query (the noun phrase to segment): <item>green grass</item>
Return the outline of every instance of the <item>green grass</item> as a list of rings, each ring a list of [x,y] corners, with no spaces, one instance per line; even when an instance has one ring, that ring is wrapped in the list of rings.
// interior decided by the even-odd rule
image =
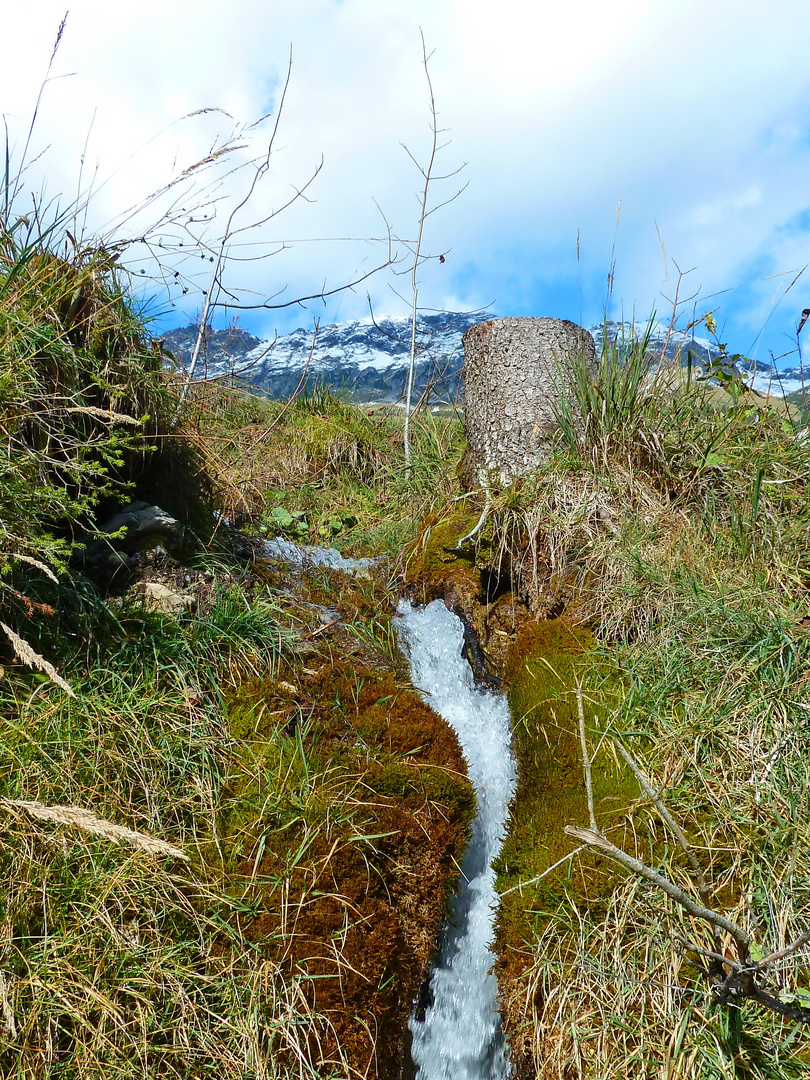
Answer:
[[[588,823],[569,684],[575,673],[599,708],[586,713],[600,827],[612,839],[697,898],[690,864],[654,807],[618,765],[607,732],[630,749],[690,839],[709,877],[711,904],[751,932],[761,952],[782,948],[810,926],[810,731],[806,690],[810,648],[810,441],[796,435],[800,415],[731,386],[718,388],[658,364],[645,337],[605,345],[596,375],[579,369],[559,402],[560,442],[548,466],[491,498],[474,557],[456,561],[448,551],[479,519],[475,492],[456,502],[463,437],[456,415],[415,415],[406,467],[400,416],[367,413],[321,390],[282,404],[215,385],[193,386],[184,407],[132,307],[113,252],[101,245],[66,244],[57,226],[10,224],[8,204],[0,225],[0,602],[3,620],[41,657],[30,668],[4,644],[0,691],[0,1073],[17,1078],[395,1076],[404,1016],[423,972],[473,806],[456,741],[407,690],[389,619],[407,550],[410,580],[427,594],[448,583],[485,626],[497,603],[511,604],[525,626],[510,675],[523,785],[501,862],[503,1006],[521,1077],[771,1080],[810,1075],[806,1028],[746,1000],[738,1010],[722,1005],[673,934],[707,948],[709,932],[658,891],[588,849],[575,853],[561,829]],[[274,534],[390,559],[374,581],[342,579],[323,569],[294,582],[276,567],[244,568],[222,554],[197,612],[175,620],[100,593],[71,563],[71,554],[107,511],[139,493],[193,524],[191,542],[226,540],[212,509],[258,536]],[[587,644],[572,661],[554,658],[568,685],[551,687],[537,647],[561,614]],[[772,966],[768,989],[797,996],[810,992],[807,948]],[[42,657],[70,684],[72,699],[47,676]]]
[[[379,581],[339,579],[327,570],[293,582],[278,568],[237,563],[214,510],[262,536],[279,507],[300,524],[295,539],[332,542],[355,553],[395,554],[428,508],[453,488],[458,423],[416,420],[411,475],[404,468],[401,425],[319,393],[283,406],[212,386],[195,387],[181,410],[178,381],[164,372],[105,252],[86,248],[71,258],[51,255],[41,235],[22,248],[7,235],[0,272],[0,427],[5,463],[0,508],[4,538],[0,606],[11,633],[0,667],[0,866],[7,885],[0,897],[0,1073],[21,1078],[114,1076],[339,1077],[398,1068],[405,1017],[425,969],[474,807],[456,738],[404,685],[390,621],[391,603],[384,566]],[[109,511],[137,496],[156,502],[191,526],[183,557],[198,594],[198,609],[177,619],[147,611],[132,593],[105,597],[70,558]],[[327,633],[317,614],[326,605],[341,615]]]
[[[335,546],[350,555],[397,555],[416,533],[420,519],[457,490],[455,470],[461,451],[461,425],[457,416],[437,416],[429,412],[415,414],[411,425],[412,462],[409,469],[404,462],[402,417],[382,412],[372,415],[324,390],[301,396],[288,404],[238,392],[202,387],[195,389],[192,415],[185,429],[189,438],[199,446],[219,484],[215,498],[226,516],[244,521],[257,535],[287,535],[298,542]]]
[[[0,1060],[4,1076],[126,1076],[243,1075],[273,1060],[266,1043],[279,1028],[277,990],[292,995],[282,1007],[296,1011],[294,984],[268,979],[267,968],[241,938],[235,918],[239,900],[223,888],[211,864],[220,792],[231,743],[215,676],[280,655],[285,638],[271,609],[248,608],[231,587],[223,588],[202,623],[183,626],[137,609],[120,609],[105,660],[69,674],[77,696],[74,701],[30,676],[8,672],[0,684],[0,786],[4,799],[58,806],[78,805],[104,819],[183,848],[190,863],[37,817],[5,800],[0,808],[0,854],[6,886],[0,897],[0,918],[5,929],[0,945],[5,1024]]]
[[[62,666],[77,697],[71,699],[39,674],[12,665],[0,681],[0,865],[6,886],[0,893],[0,1024],[0,1073],[14,1077],[259,1076],[350,1076],[376,1059],[391,1072],[411,998],[424,970],[449,884],[474,805],[455,738],[401,682],[384,655],[388,639],[373,630],[354,637],[348,627],[323,635],[304,583],[289,601],[280,601],[265,582],[220,567],[200,611],[179,621],[151,613],[129,600],[85,611],[87,625],[100,634],[88,661],[82,648]],[[385,588],[366,581],[346,585],[331,578],[312,583],[321,599],[340,604],[347,620],[369,607],[381,622]],[[64,818],[72,806],[84,812],[85,827]]]

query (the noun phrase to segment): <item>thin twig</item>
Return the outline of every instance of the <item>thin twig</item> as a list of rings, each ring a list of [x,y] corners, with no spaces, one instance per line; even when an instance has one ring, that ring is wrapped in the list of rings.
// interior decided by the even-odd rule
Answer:
[[[787,957],[797,951],[810,941],[810,931],[803,934],[791,944],[780,950],[768,955],[754,965],[757,970],[762,970],[765,966]]]
[[[435,101],[428,63],[429,59],[426,49],[424,34],[420,29],[422,42],[423,62],[430,98],[432,144],[427,168],[422,171],[424,178],[417,237],[413,252],[413,259],[411,276],[412,299],[410,352],[405,405],[404,438],[404,450],[406,466],[410,466],[410,420],[416,350],[416,335],[418,304],[418,284],[417,275],[420,259],[425,220],[427,216],[427,203],[435,159],[438,151],[438,127]]]
[[[491,506],[488,490],[485,493],[485,504],[477,524],[472,530],[458,541],[454,548],[445,548],[449,552],[458,552],[462,549],[463,545],[471,541],[483,527],[487,519]]]
[[[288,62],[287,73],[280,99],[275,122],[266,154],[262,163],[256,170],[247,191],[243,197],[231,211],[221,240],[217,247],[216,258],[210,281],[209,287],[205,292],[199,330],[180,397],[180,407],[184,403],[193,378],[200,351],[207,332],[209,313],[215,298],[215,292],[223,262],[226,258],[227,245],[235,231],[233,225],[236,215],[248,203],[254,192],[257,184],[269,168],[269,163],[291,78],[292,64],[292,48]]]
[[[654,790],[647,776],[641,769],[634,757],[616,737],[612,737],[613,744],[630,768],[648,798],[652,801],[659,813],[670,829],[685,853],[696,876],[700,895],[704,905],[708,906],[709,890],[702,870],[694,851],[680,826],[674,819],[663,801],[659,792]]]
[[[595,818],[592,779],[591,759],[588,750],[586,738],[583,699],[581,681],[577,678],[575,688],[579,726],[579,731],[582,754],[583,767],[587,798],[590,829],[598,835],[599,831]]]
[[[693,849],[680,826],[674,819],[664,803],[660,792],[656,792],[633,756],[617,738],[612,737],[613,744],[634,774],[642,789],[655,806],[662,818],[673,834],[687,857],[695,875],[699,894],[705,907],[709,909],[710,891],[701,866]],[[719,954],[720,946],[720,931],[717,925],[713,925],[713,934],[715,949]]]
[[[428,210],[427,205],[432,181],[448,179],[458,174],[465,165],[445,175],[434,177],[434,168],[437,155],[447,144],[439,145],[438,138],[440,132],[434,92],[429,67],[432,54],[427,53],[424,34],[420,28],[422,47],[422,62],[429,91],[431,124],[431,148],[427,166],[423,168],[405,145],[404,149],[425,179],[421,194],[420,213],[416,240],[411,250],[413,257],[411,268],[411,339],[405,403],[404,450],[406,466],[410,467],[410,422],[416,354],[417,347],[416,342],[418,303],[418,271],[423,259],[421,252],[425,222],[429,216],[441,207],[454,201],[464,189],[457,191],[452,197]]]
[[[505,896],[517,890],[522,890],[522,889],[538,882],[560,866],[574,857],[585,849],[586,845],[582,845],[573,851],[558,860],[543,872],[535,877],[505,890],[498,895],[501,897]]]
[[[726,964],[735,971],[740,971],[747,970],[747,966],[732,958],[714,951],[700,948],[680,935],[676,934],[672,938],[690,952],[706,957],[715,961],[722,965]]]

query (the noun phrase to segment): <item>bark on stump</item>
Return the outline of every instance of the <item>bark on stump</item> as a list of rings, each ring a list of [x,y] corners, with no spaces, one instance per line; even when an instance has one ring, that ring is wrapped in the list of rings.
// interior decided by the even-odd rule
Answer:
[[[549,454],[553,435],[558,428],[553,403],[577,356],[583,357],[590,368],[596,369],[596,353],[593,339],[587,331],[569,320],[521,317],[489,320],[471,327],[464,335],[464,402],[467,449],[464,471],[469,486],[489,487],[493,481],[507,484],[537,467]]]

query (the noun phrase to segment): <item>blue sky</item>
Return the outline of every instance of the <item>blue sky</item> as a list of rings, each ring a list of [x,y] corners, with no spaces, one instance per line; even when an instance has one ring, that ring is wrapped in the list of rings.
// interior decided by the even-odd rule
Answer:
[[[408,248],[418,226],[420,174],[401,144],[424,166],[430,150],[428,94],[421,54],[420,27],[433,54],[429,66],[446,145],[437,159],[440,175],[465,165],[458,177],[432,184],[431,202],[440,202],[468,182],[464,193],[425,222],[424,252],[435,255],[418,274],[420,307],[600,320],[613,251],[616,269],[610,314],[670,317],[677,289],[681,325],[712,309],[729,350],[793,364],[797,317],[810,302],[810,271],[796,279],[810,259],[810,22],[797,0],[659,0],[571,0],[566,4],[502,0],[497,9],[482,0],[196,0],[114,5],[105,0],[73,0],[34,132],[18,212],[33,190],[69,203],[77,192],[93,191],[76,228],[113,239],[148,238],[130,245],[125,257],[165,325],[184,322],[200,309],[226,219],[248,188],[251,158],[263,154],[276,117],[291,46],[294,65],[268,171],[234,222],[239,229],[280,209],[323,166],[303,195],[267,223],[234,236],[223,282],[239,303],[280,302],[350,282],[386,260],[388,231],[400,264],[329,300],[285,309],[219,312],[260,335],[368,315],[369,296],[377,314],[407,314],[410,295]],[[17,44],[0,72],[0,102],[18,158],[66,1],[37,0],[4,14],[5,39]],[[128,212],[235,135],[240,148],[195,171],[136,215]],[[193,236],[202,231],[206,257],[187,257]],[[257,128],[244,129],[268,111],[274,115]]]

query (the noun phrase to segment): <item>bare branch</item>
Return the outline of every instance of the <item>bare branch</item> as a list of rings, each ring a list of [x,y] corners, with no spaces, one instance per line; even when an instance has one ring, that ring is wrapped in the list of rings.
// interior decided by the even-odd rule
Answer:
[[[648,778],[641,769],[633,756],[619,740],[613,737],[613,744],[633,772],[642,789],[655,806],[665,823],[669,827],[688,859],[695,876],[700,897],[705,907],[709,908],[710,891],[701,866],[694,851],[683,831],[665,805],[660,793],[654,790]],[[720,931],[717,925],[713,925],[713,934],[715,949],[719,953],[720,945]]]
[[[810,942],[810,931],[803,934],[791,944],[780,950],[772,953],[766,956],[755,965],[755,970],[762,970],[767,966],[791,955]]]
[[[772,1011],[789,1019],[805,1023],[810,1023],[810,1008],[803,1008],[784,1002],[761,989],[755,988],[749,995],[752,999],[764,1005]]]
[[[730,935],[737,943],[741,959],[745,964],[753,938],[748,933],[720,913],[696,903],[681,889],[639,860],[629,855],[598,833],[569,825],[564,828],[566,834],[574,839],[599,850],[638,876],[655,885],[693,916],[707,922],[713,926],[718,926]]]
[[[660,793],[654,790],[648,778],[641,769],[633,756],[616,737],[612,737],[612,742],[631,770],[648,798],[652,801],[662,818],[670,829],[685,853],[696,876],[700,895],[704,905],[708,906],[709,890],[701,867],[693,850],[681,828],[672,816],[662,800]]]
[[[591,758],[588,751],[586,736],[582,690],[581,681],[577,678],[575,686],[582,757],[586,790],[590,829],[596,834],[600,834],[595,818],[592,779]]]
[[[230,302],[226,303],[210,303],[209,308],[226,307],[238,310],[277,310],[306,303],[311,300],[319,299],[324,300],[328,297],[347,290],[351,290],[391,264],[390,259],[348,283],[342,285],[330,290],[324,290],[279,304],[273,304],[262,302],[251,304],[243,304]]]
[[[427,212],[425,216],[429,217],[438,210],[454,202],[466,189],[469,185],[469,181],[457,190],[455,194],[449,198],[437,204],[429,210]],[[444,179],[436,177],[435,179]]]
[[[739,971],[748,970],[745,965],[734,959],[717,952],[700,948],[680,935],[675,934],[672,938],[683,946],[686,950],[713,960],[720,965],[726,964],[735,971]]]
[[[487,519],[491,506],[489,490],[485,491],[485,504],[477,524],[471,531],[460,539],[454,548],[445,548],[445,550],[451,553],[459,553],[465,544],[471,541],[483,527]]]
[[[416,334],[418,303],[418,286],[417,275],[423,236],[431,177],[438,147],[438,128],[435,101],[429,67],[429,58],[426,48],[423,31],[419,29],[422,42],[423,65],[428,86],[430,103],[432,142],[427,168],[418,167],[425,180],[421,196],[421,210],[411,272],[412,303],[411,308],[411,340],[406,395],[404,429],[404,450],[406,465],[410,467],[410,421],[416,353]],[[408,150],[409,156],[414,160],[413,156]]]

